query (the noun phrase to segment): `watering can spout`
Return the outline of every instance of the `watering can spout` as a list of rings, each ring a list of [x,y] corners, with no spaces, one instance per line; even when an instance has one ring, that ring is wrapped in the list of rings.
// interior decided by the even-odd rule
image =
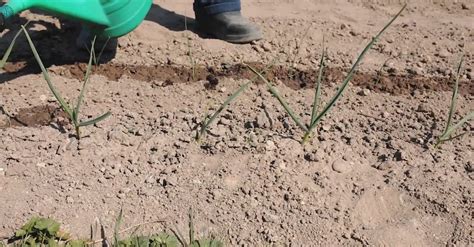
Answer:
[[[152,0],[9,0],[6,4],[0,7],[0,31],[4,30],[6,20],[11,17],[25,10],[32,8],[36,8],[55,15],[63,16],[69,18],[79,20],[92,27],[93,31],[98,35],[113,37],[123,36],[137,27],[143,20],[151,7]]]

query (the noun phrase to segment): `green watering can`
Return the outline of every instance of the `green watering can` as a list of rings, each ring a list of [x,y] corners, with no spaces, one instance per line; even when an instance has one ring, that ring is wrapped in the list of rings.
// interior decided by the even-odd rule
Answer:
[[[152,0],[9,0],[6,4],[0,7],[0,32],[5,28],[5,20],[27,9],[34,8],[56,15],[81,21],[88,25],[94,34],[104,37],[120,37],[134,30],[144,19],[152,5]]]

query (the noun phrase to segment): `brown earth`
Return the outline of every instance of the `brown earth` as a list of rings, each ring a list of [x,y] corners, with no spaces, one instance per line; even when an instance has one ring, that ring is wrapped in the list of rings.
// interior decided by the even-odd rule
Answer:
[[[308,123],[323,34],[328,42],[329,59],[323,87],[323,101],[328,101],[357,55],[369,40],[402,5],[389,1],[339,1],[303,0],[243,1],[243,12],[261,26],[266,39],[247,45],[234,45],[197,35],[192,29],[193,19],[189,18],[190,30],[184,30],[184,16],[192,13],[191,0],[156,1],[144,23],[132,33],[119,39],[119,47],[115,55],[105,54],[102,65],[95,68],[82,111],[82,119],[88,119],[110,109],[112,116],[96,125],[83,128],[84,138],[78,142],[43,79],[24,39],[20,38],[9,62],[0,75],[0,236],[8,236],[29,218],[36,215],[50,216],[64,223],[65,228],[77,236],[87,236],[90,224],[98,217],[112,233],[115,218],[120,208],[124,209],[126,226],[162,219],[166,224],[148,225],[142,231],[167,230],[176,225],[184,231],[189,207],[195,208],[197,219],[196,226],[199,234],[215,233],[231,246],[293,245],[298,246],[468,246],[474,245],[473,216],[473,123],[467,123],[461,129],[469,134],[433,149],[436,137],[443,131],[451,97],[452,78],[461,53],[466,54],[455,121],[474,109],[473,57],[474,45],[474,5],[469,1],[411,1],[407,9],[367,56],[343,97],[323,120],[311,142],[305,145],[299,143],[302,133],[262,83],[255,83],[225,111],[201,143],[194,141],[196,127],[208,111],[213,112],[226,97],[253,76],[243,64],[249,64],[261,69],[278,59],[267,75],[303,120]],[[55,84],[68,100],[76,100],[88,56],[72,47],[78,28],[76,23],[26,12],[12,23],[13,28],[31,18],[30,32]],[[4,51],[15,32],[5,30],[0,41],[0,50]],[[189,49],[195,61],[194,76],[189,57]]]

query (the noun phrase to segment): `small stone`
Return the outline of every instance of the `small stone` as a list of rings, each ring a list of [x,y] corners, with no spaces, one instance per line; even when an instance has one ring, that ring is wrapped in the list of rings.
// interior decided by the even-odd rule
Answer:
[[[370,89],[366,89],[368,88],[361,90],[359,93],[359,95],[363,96],[367,96],[370,95],[371,92]]]
[[[231,121],[229,119],[225,118],[221,118],[220,120],[220,124],[228,126],[231,125]]]
[[[43,162],[39,162],[41,163],[37,163],[36,166],[41,168],[45,168],[47,164]]]
[[[382,115],[383,118],[386,119],[390,117],[390,113],[388,112],[383,112]]]
[[[394,167],[395,165],[395,163],[391,161],[384,161],[382,162],[376,166],[377,169],[383,171],[389,170],[390,169]]]
[[[438,57],[442,58],[446,58],[450,56],[451,54],[448,50],[444,49],[443,49],[436,54],[437,56],[438,54]]]
[[[270,43],[266,42],[264,43],[263,43],[261,47],[262,47],[264,51],[269,52],[272,50],[272,47]]]
[[[48,97],[45,95],[40,95],[40,97],[39,97],[42,102],[43,102],[47,101]]]
[[[150,184],[152,184],[156,182],[156,180],[152,177],[150,177],[146,179],[145,182],[145,183]]]
[[[219,90],[219,92],[224,93],[228,90],[227,89],[226,87],[221,87]]]
[[[74,199],[70,196],[67,196],[66,198],[66,202],[69,204],[73,204],[74,203]]]
[[[323,125],[322,128],[324,131],[329,131],[331,128],[331,126],[329,125]]]
[[[129,188],[123,188],[119,190],[119,193],[122,194],[127,194],[132,190]]]
[[[217,125],[216,127],[209,130],[209,133],[212,135],[217,137],[221,137],[226,135],[227,129],[224,125]]]
[[[260,112],[262,113],[259,113],[255,120],[257,127],[262,128],[270,127],[269,126],[270,124],[266,115],[264,112]]]
[[[474,165],[472,163],[468,163],[465,167],[466,171],[469,173],[474,172]]]
[[[473,78],[474,80],[474,71],[470,72],[467,73],[467,78],[472,80]]]
[[[421,103],[423,104],[419,104],[417,110],[419,112],[427,112],[429,111],[429,107],[425,104]]]
[[[267,151],[272,151],[277,149],[277,148],[274,142],[270,140],[269,139],[266,143],[266,146],[265,147]]]
[[[336,160],[332,165],[333,170],[339,173],[347,173],[351,171],[352,169],[350,162],[339,159],[340,160]]]
[[[405,161],[407,160],[407,156],[406,152],[402,150],[399,150],[395,152],[394,157],[396,161]]]
[[[5,169],[4,168],[0,168],[0,176],[5,176]]]
[[[0,115],[0,128],[5,128],[10,126],[10,118],[6,115]]]
[[[278,221],[279,219],[279,217],[275,215],[271,214],[268,214],[266,213],[262,215],[262,218],[263,222],[274,223]]]

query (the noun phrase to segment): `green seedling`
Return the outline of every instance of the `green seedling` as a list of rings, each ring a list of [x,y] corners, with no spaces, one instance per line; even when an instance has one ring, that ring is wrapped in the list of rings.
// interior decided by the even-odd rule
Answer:
[[[454,81],[452,98],[449,112],[447,120],[446,127],[444,131],[438,138],[435,145],[435,149],[445,142],[461,137],[467,133],[467,131],[457,135],[453,135],[456,129],[460,128],[462,126],[471,119],[474,118],[474,111],[472,111],[463,118],[456,124],[452,126],[452,121],[454,114],[457,102],[459,82],[463,62],[463,58],[462,56],[457,69],[456,76]]]
[[[13,49],[17,39],[23,31],[21,30],[19,30],[15,35],[6,51],[5,52],[4,56],[3,56],[1,61],[0,59],[0,71],[4,67]],[[25,28],[29,23],[30,21],[29,21],[25,24]]]
[[[259,78],[256,76],[246,83],[240,86],[238,90],[236,91],[224,101],[224,102],[211,117],[207,113],[206,114],[200,125],[202,125],[201,126],[196,133],[195,140],[200,141],[205,134],[206,134],[209,127],[217,118],[224,109],[236,98],[243,92],[253,83]],[[267,72],[266,71],[272,67],[275,61],[270,65],[268,66],[259,74],[263,74]]]
[[[305,126],[284,100],[268,80],[254,69],[249,67],[252,72],[256,74],[259,78],[265,82],[273,96],[277,98],[280,103],[293,120],[305,133],[302,140],[302,144],[306,142],[310,139],[312,132],[325,115],[329,112],[337,101],[342,95],[356,71],[359,64],[363,59],[365,55],[379,38],[392,23],[396,20],[406,7],[406,3],[401,9],[383,28],[368,44],[357,58],[357,59],[336,93],[320,112],[318,113],[320,99],[320,85],[324,68],[325,52],[323,47],[323,54],[321,60],[319,73],[317,81],[315,97],[312,110],[312,115],[310,123],[306,126]]]
[[[35,246],[42,245],[53,246],[57,246],[59,242],[65,242],[70,239],[70,235],[67,233],[60,230],[60,224],[52,219],[46,218],[35,217],[30,219],[26,224],[16,231],[14,237],[8,241],[14,245],[21,246]]]
[[[176,237],[176,238],[183,247],[222,247],[224,246],[222,242],[214,238],[215,237],[200,239],[195,239],[194,219],[194,215],[192,209],[191,209],[188,214],[189,218],[189,226],[188,224],[189,230],[189,242],[187,242],[183,236],[179,231],[175,230],[174,233]]]
[[[87,83],[88,83],[91,72],[94,50],[95,38],[92,44],[92,51],[89,60],[85,75],[84,82],[75,106],[71,106],[65,101],[61,95],[54,86],[48,72],[45,68],[39,55],[28,33],[24,26],[21,26],[26,36],[35,58],[37,61],[42,71],[44,78],[47,82],[49,88],[54,96],[57,100],[64,111],[70,119],[75,129],[77,139],[81,138],[80,128],[83,127],[95,124],[105,119],[112,114],[108,112],[90,120],[85,121],[81,121],[79,118],[80,111],[84,96]]]

